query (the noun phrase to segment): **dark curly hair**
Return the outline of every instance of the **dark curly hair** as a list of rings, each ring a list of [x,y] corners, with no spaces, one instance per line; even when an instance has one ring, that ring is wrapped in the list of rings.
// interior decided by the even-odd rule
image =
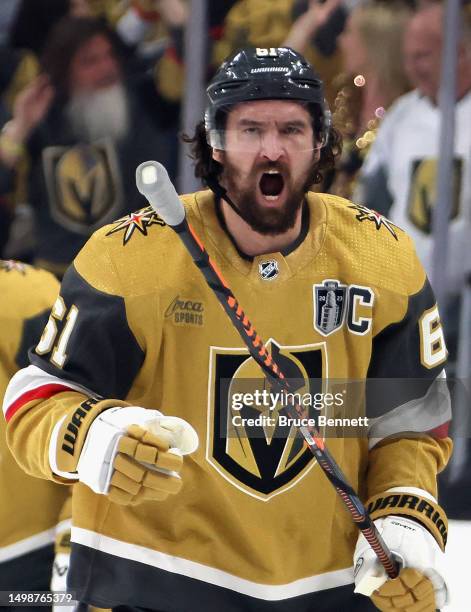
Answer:
[[[102,19],[87,17],[71,17],[67,16],[62,19],[52,28],[42,54],[41,61],[43,69],[49,76],[53,85],[57,88],[60,94],[66,96],[69,88],[70,66],[78,50],[91,39],[99,35],[108,39],[112,45],[117,58],[121,60],[120,53],[121,49],[117,37]]]
[[[186,143],[190,145],[191,157],[195,162],[195,176],[201,179],[204,185],[208,186],[216,180],[218,181],[223,171],[223,165],[213,159],[211,146],[207,143],[204,121],[200,121],[197,125],[193,137],[186,134],[182,135],[182,140]],[[321,150],[319,161],[313,164],[311,177],[307,184],[313,185],[324,182],[324,174],[334,169],[336,160],[340,156],[342,149],[342,137],[338,130],[331,126],[327,143]]]

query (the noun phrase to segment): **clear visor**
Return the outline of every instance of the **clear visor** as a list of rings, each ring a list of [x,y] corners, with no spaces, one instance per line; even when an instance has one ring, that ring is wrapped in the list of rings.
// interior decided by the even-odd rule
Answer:
[[[215,149],[239,152],[261,152],[267,149],[277,149],[288,152],[310,152],[318,150],[324,147],[327,141],[327,133],[316,136],[310,121],[293,119],[294,120],[278,120],[274,118],[269,120],[255,121],[245,119],[228,129],[219,130],[211,128],[208,132],[208,138],[210,146]]]

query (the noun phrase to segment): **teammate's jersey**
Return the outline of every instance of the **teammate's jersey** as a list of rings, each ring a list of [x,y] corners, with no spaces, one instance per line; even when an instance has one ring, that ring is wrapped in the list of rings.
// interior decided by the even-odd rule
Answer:
[[[0,428],[0,564],[29,553],[54,542],[55,530],[63,503],[69,490],[50,481],[29,476],[18,466],[6,444],[5,422],[2,418]],[[18,369],[27,365],[27,349],[37,343],[59,289],[58,281],[49,273],[12,261],[0,261],[0,286],[1,296],[0,323],[0,392],[2,399],[9,380]],[[9,586],[0,580],[3,589]]]
[[[363,183],[368,190],[368,183],[372,184],[379,173],[384,172],[393,205],[387,215],[408,232],[415,242],[418,254],[428,274],[431,270],[433,242],[432,237],[432,212],[437,200],[436,187],[440,149],[440,131],[441,111],[428,98],[417,91],[413,91],[398,99],[387,113],[361,171]],[[463,274],[471,270],[471,244],[469,238],[471,230],[471,133],[468,127],[471,114],[471,91],[456,104],[454,153],[452,165],[452,198],[450,205],[449,271],[447,277],[451,290],[460,293],[463,283]]]
[[[125,604],[161,610],[200,611],[336,609],[331,598],[337,589],[353,588],[352,553],[358,534],[339,497],[300,438],[279,429],[253,425],[250,437],[231,419],[238,410],[245,418],[261,414],[247,403],[239,410],[230,397],[231,384],[241,379],[261,379],[261,372],[175,233],[148,208],[97,231],[67,273],[49,323],[28,367],[12,380],[4,407],[12,446],[26,471],[51,477],[47,450],[55,424],[89,395],[120,399],[184,418],[198,431],[200,447],[184,460],[182,492],[167,501],[123,508],[79,483],[74,492],[70,586],[84,600],[102,607]],[[241,256],[223,228],[211,192],[205,191],[183,197],[190,221],[272,354],[291,377],[305,380],[303,391],[315,391],[318,379],[413,378],[423,381],[415,396],[398,382],[399,390],[368,409],[372,418],[369,435],[328,436],[328,447],[351,483],[365,500],[392,487],[414,487],[436,495],[436,473],[447,461],[451,445],[447,438],[409,436],[381,442],[413,408],[412,431],[438,430],[451,417],[441,402],[421,400],[443,368],[446,352],[435,302],[424,273],[404,232],[370,211],[333,196],[309,194],[304,216],[305,234],[289,252],[268,254],[251,259]],[[329,415],[358,416],[357,408],[331,403]],[[79,417],[69,429],[77,434],[82,423]]]

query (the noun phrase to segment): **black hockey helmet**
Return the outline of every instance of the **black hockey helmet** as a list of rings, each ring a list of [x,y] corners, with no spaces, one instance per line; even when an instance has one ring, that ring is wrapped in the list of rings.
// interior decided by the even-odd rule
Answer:
[[[205,126],[208,143],[214,148],[223,148],[221,141],[221,132],[224,128],[221,124],[222,111],[227,111],[232,106],[241,102],[273,99],[306,102],[313,117],[319,148],[326,144],[331,123],[331,115],[324,98],[323,84],[311,65],[302,55],[289,48],[245,48],[230,56],[220,67],[207,88],[207,104],[205,114]]]

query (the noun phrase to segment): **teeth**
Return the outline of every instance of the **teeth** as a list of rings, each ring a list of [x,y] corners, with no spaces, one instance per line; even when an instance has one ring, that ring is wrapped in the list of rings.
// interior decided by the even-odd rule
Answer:
[[[280,174],[279,171],[272,169],[271,169],[266,172],[268,174]]]
[[[278,199],[279,197],[279,195],[275,196],[271,195],[268,195],[264,196],[264,198],[270,201],[274,201]]]

